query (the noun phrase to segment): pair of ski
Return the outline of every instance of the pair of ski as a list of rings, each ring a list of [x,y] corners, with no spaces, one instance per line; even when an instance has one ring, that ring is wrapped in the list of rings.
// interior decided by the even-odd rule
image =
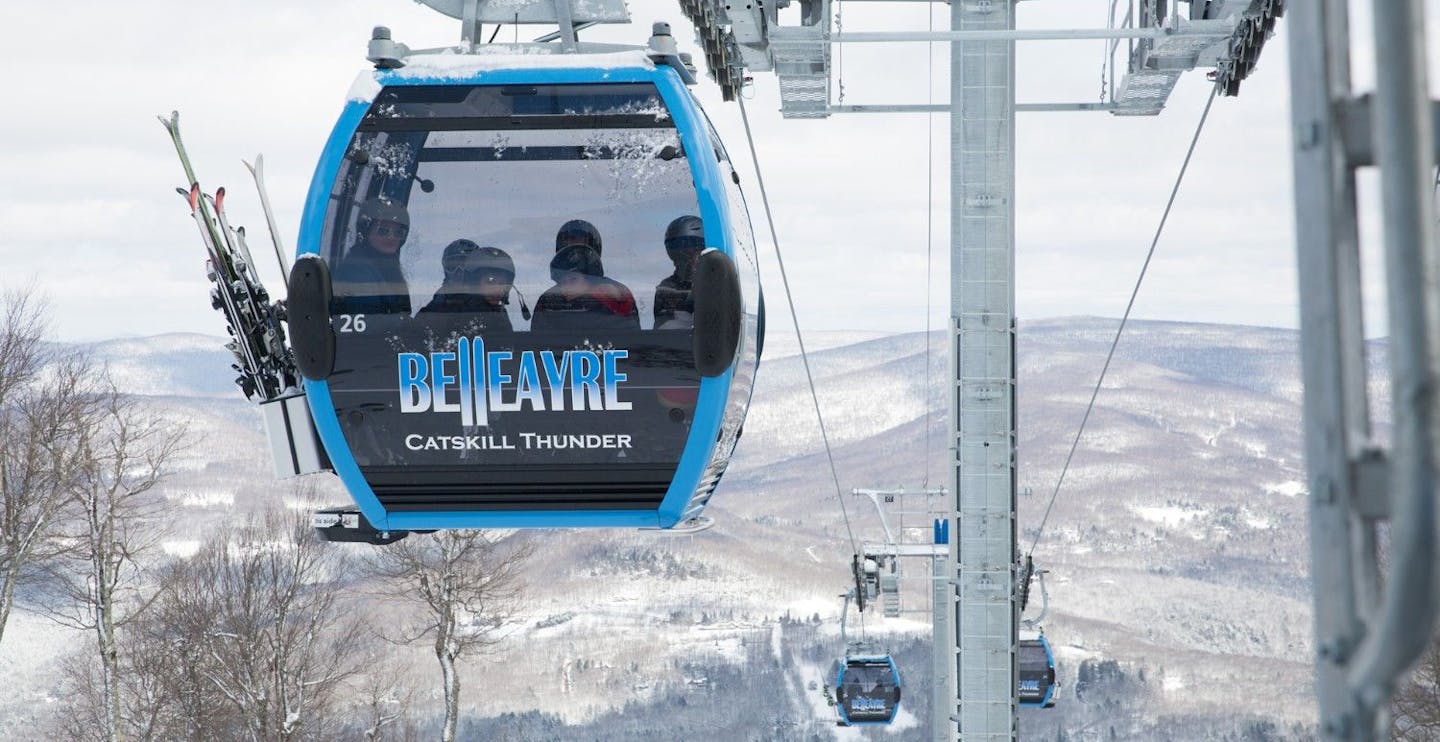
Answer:
[[[245,238],[244,227],[231,228],[224,211],[225,189],[221,186],[213,196],[202,192],[180,134],[178,111],[167,117],[158,117],[171,137],[190,187],[176,189],[186,199],[207,251],[207,274],[212,283],[211,304],[225,316],[231,340],[226,346],[235,357],[234,369],[240,374],[236,381],[248,399],[264,402],[292,393],[299,381],[292,354],[286,343],[283,326],[284,306],[282,302],[272,303],[261,282]],[[255,165],[246,164],[256,182],[271,237],[283,275],[285,268],[278,231],[263,182],[263,159],[257,155]]]

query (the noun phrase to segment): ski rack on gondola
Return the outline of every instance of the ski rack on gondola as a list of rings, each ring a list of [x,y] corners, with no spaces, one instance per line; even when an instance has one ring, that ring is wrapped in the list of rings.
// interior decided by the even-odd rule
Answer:
[[[225,188],[218,188],[212,196],[202,191],[180,133],[178,111],[159,118],[171,138],[184,171],[187,187],[176,188],[187,204],[199,230],[206,253],[206,271],[211,284],[211,305],[224,316],[230,340],[225,345],[232,355],[237,384],[248,399],[260,405],[276,471],[278,476],[292,476],[326,470],[329,466],[315,432],[295,362],[285,334],[286,309],[284,301],[272,301],[259,276],[242,227],[231,227],[225,212]],[[278,233],[263,182],[263,161],[257,157],[255,166],[246,165],[254,177],[278,259],[282,252],[278,239]]]

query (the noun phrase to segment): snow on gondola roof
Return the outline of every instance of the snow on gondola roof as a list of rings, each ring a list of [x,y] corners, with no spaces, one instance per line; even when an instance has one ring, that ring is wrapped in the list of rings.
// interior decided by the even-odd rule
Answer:
[[[532,44],[509,45],[495,44],[483,47],[476,53],[461,53],[457,50],[446,50],[439,53],[414,55],[407,58],[405,67],[392,70],[365,70],[358,75],[347,96],[350,101],[371,102],[381,88],[376,76],[384,74],[391,79],[416,78],[434,80],[460,80],[469,78],[480,72],[521,68],[532,69],[622,69],[629,68],[654,69],[655,64],[643,49],[601,53],[563,54],[554,48]]]

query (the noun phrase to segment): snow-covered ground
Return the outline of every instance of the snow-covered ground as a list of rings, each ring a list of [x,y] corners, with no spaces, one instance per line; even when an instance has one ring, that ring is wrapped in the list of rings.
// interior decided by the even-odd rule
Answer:
[[[3,638],[0,642],[0,677],[4,678],[4,692],[0,694],[0,739],[13,740],[36,739],[34,730],[43,722],[66,708],[66,699],[60,688],[60,667],[66,656],[83,646],[89,638],[84,632],[60,626],[47,617],[21,607],[12,612],[6,625]]]
[[[1305,507],[1295,333],[1271,329],[1135,322],[1123,341],[1034,556],[1049,573],[1049,616],[1044,627],[1060,659],[1061,707],[1054,715],[1022,718],[1022,724],[1080,724],[1088,701],[1075,695],[1080,664],[1115,660],[1143,702],[1126,711],[1139,724],[1175,717],[1223,720],[1244,713],[1279,725],[1313,724]],[[718,521],[714,529],[686,537],[611,531],[520,534],[542,546],[527,571],[526,605],[501,653],[466,666],[467,688],[463,706],[477,717],[539,709],[580,725],[635,702],[651,703],[680,693],[730,693],[699,669],[767,660],[764,672],[780,672],[783,694],[753,701],[802,725],[833,716],[822,695],[829,663],[810,655],[839,652],[839,594],[848,587],[850,551],[844,519],[825,465],[809,393],[789,327],[773,320],[751,412],[734,462],[708,513]],[[214,338],[169,336],[97,345],[124,384],[199,433],[183,467],[162,490],[174,507],[164,552],[184,558],[217,522],[238,520],[262,501],[299,501],[293,483],[271,483],[257,414],[230,388],[225,355]],[[927,358],[923,336],[825,333],[807,341],[843,488],[947,483],[947,402],[939,391],[948,373],[943,333],[936,332]],[[1023,324],[1019,336],[1020,535],[1023,549],[1033,540],[1114,330],[1114,321],[1083,318]],[[21,727],[52,704],[59,657],[81,638],[23,610],[13,616],[0,645],[8,692],[0,700],[0,732]],[[894,643],[928,639],[928,563],[904,563],[904,620],[867,616],[867,630]],[[900,739],[926,739],[928,688],[908,682],[900,720],[887,731]],[[846,502],[857,538],[874,542],[883,536],[869,503]],[[408,675],[423,689],[436,680],[432,656],[413,649]],[[805,622],[818,615],[818,630],[780,629],[782,615]],[[863,739],[882,732],[835,729],[841,739]],[[344,498],[332,480],[316,479],[324,494]],[[914,678],[929,669],[901,668]]]

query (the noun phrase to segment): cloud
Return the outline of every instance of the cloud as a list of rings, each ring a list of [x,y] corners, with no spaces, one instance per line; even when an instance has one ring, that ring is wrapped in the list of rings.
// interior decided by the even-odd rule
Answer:
[[[71,339],[180,331],[215,332],[218,322],[206,305],[202,250],[183,202],[172,191],[184,180],[155,115],[179,109],[191,154],[205,186],[228,185],[233,218],[259,237],[266,229],[241,160],[265,152],[270,191],[286,245],[291,249],[313,166],[362,60],[372,25],[390,25],[397,39],[420,48],[457,42],[459,23],[413,3],[385,0],[335,4],[264,1],[230,5],[85,1],[32,5],[11,26],[10,51],[27,72],[10,82],[8,114],[0,121],[0,258],[6,287],[32,276],[52,298],[58,334]],[[802,319],[815,328],[910,329],[923,326],[926,240],[932,253],[933,317],[948,313],[950,129],[947,115],[841,115],[819,121],[781,120],[774,76],[758,72],[747,103],[782,245],[789,256]],[[1035,314],[1115,314],[1139,265],[1209,89],[1200,72],[1186,74],[1163,115],[1132,120],[1098,113],[1021,113],[1017,120],[1017,306]],[[1217,100],[1152,274],[1144,305],[1153,317],[1293,326],[1295,320],[1286,61],[1283,24],[1239,98]],[[948,96],[947,44],[848,44],[835,52],[849,103],[916,103]],[[1021,101],[1087,101],[1099,98],[1104,42],[1020,42],[1016,88]],[[741,172],[760,244],[770,242],[739,111],[705,79],[695,88]],[[669,19],[683,48],[694,51],[693,35],[673,2],[636,0],[632,26],[586,30],[583,39],[643,43],[651,20]],[[861,3],[843,8],[846,30],[925,29],[926,9]],[[1100,27],[1103,7],[1035,9],[1021,3],[1021,27]],[[75,17],[104,32],[103,40],[76,39]],[[262,275],[274,285],[279,270],[262,259]],[[934,28],[948,27],[948,13],[935,9]],[[780,285],[770,280],[771,307],[779,305]],[[1357,52],[1357,78],[1370,69]],[[773,255],[761,259],[773,280]]]

